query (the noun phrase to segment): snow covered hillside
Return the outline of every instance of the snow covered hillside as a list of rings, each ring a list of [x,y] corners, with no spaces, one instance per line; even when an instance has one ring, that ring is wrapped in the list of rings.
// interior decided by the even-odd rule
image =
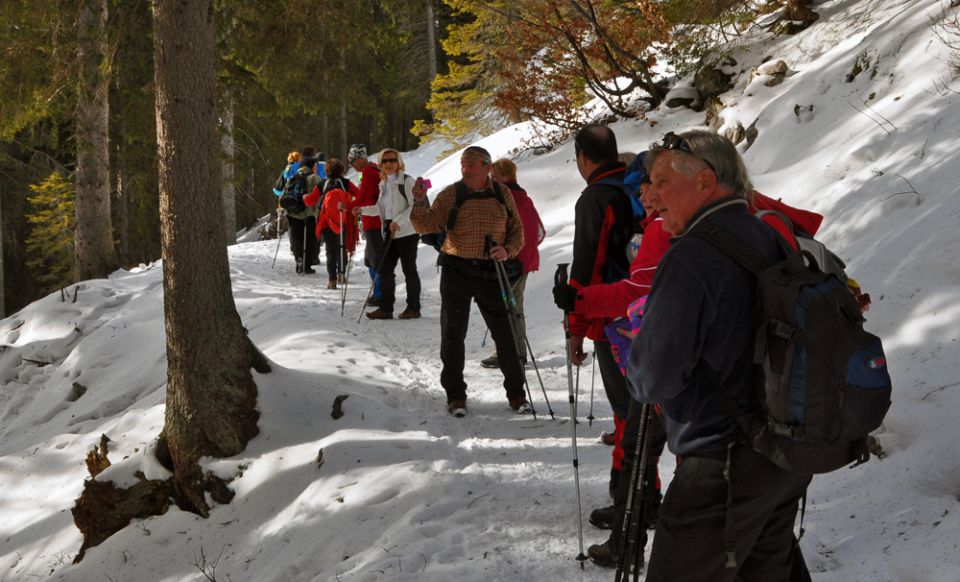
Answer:
[[[497,372],[482,369],[484,326],[475,312],[466,344],[470,414],[462,420],[448,417],[439,378],[439,298],[433,250],[420,247],[424,318],[410,321],[356,321],[369,281],[359,262],[354,263],[345,316],[340,318],[340,292],[323,290],[324,277],[297,277],[284,240],[275,269],[270,269],[277,241],[243,243],[229,249],[237,308],[254,342],[276,364],[272,373],[257,376],[261,432],[240,456],[208,463],[219,475],[233,476],[234,502],[216,507],[208,520],[177,510],[132,524],[71,565],[82,540],[69,513],[87,475],[83,457],[106,433],[114,466],[101,477],[124,481],[137,470],[160,478],[165,470],[152,460],[152,445],[162,426],[166,376],[159,263],[73,286],[0,321],[0,581],[203,581],[215,560],[217,581],[484,581],[610,580],[612,571],[577,564],[577,528],[562,330],[550,293],[555,265],[570,259],[574,202],[582,186],[569,142],[541,156],[528,152],[518,158],[520,183],[529,191],[548,228],[540,269],[526,285],[528,332],[556,420],[551,419],[533,371],[527,370],[538,418],[510,414]],[[877,438],[885,456],[856,468],[813,479],[801,545],[816,581],[960,582],[960,469],[955,420],[960,410],[960,269],[957,265],[960,168],[960,83],[949,78],[949,53],[930,28],[946,4],[938,0],[832,0],[815,4],[821,20],[797,36],[774,38],[764,31],[751,32],[732,52],[736,87],[722,97],[725,126],[754,125],[759,135],[744,155],[759,191],[826,215],[820,238],[838,252],[873,300],[867,328],[883,337],[894,382],[894,404]],[[609,451],[596,438],[613,423],[598,384],[592,426],[583,420],[590,406],[591,377],[589,364],[580,373],[578,430],[586,544],[600,543],[607,535],[585,523],[588,509],[607,504]],[[700,125],[704,114],[662,107],[640,120],[614,124],[622,150],[641,151],[664,133]],[[409,173],[430,178],[436,190],[459,174],[458,156],[435,161],[440,144],[405,155]],[[496,156],[505,154],[532,132],[520,123],[479,141]],[[790,69],[783,83],[769,88],[749,71],[767,59],[785,61]],[[343,418],[331,419],[331,405],[343,394]],[[666,484],[675,462],[668,454],[660,466]]]

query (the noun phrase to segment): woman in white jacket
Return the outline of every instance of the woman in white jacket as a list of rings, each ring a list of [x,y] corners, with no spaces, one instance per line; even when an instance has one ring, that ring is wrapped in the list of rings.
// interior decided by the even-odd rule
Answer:
[[[371,319],[392,319],[395,300],[396,266],[399,260],[406,283],[406,309],[399,315],[398,319],[412,319],[420,317],[420,301],[421,285],[416,263],[419,238],[410,220],[413,198],[414,179],[404,173],[405,167],[399,152],[388,148],[380,152],[378,164],[381,170],[380,193],[377,204],[383,227],[385,241],[390,241],[382,259],[380,271],[381,285],[381,296],[378,309],[365,315]]]

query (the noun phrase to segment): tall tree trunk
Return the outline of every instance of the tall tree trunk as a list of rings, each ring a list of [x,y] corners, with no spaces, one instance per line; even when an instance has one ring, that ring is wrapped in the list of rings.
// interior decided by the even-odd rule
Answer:
[[[236,244],[236,234],[237,228],[236,213],[235,160],[234,115],[234,102],[232,92],[226,88],[222,98],[221,137],[222,181],[222,194],[224,217],[225,238],[227,246]]]
[[[346,91],[340,91],[340,100],[339,123],[340,127],[339,138],[339,157],[345,158],[348,152],[349,146],[347,135],[347,100]],[[341,46],[339,58],[339,67],[342,77],[345,78],[347,69],[346,64],[346,46]]]
[[[160,203],[164,281],[164,308],[168,365],[165,423],[160,439],[159,456],[174,471],[173,484],[186,507],[206,517],[209,508],[203,491],[217,491],[218,481],[210,475],[203,475],[197,461],[201,456],[222,457],[238,454],[258,432],[257,389],[249,368],[269,372],[269,364],[249,340],[238,316],[231,290],[226,249],[222,244],[222,207],[217,196],[196,203],[205,185],[218,183],[220,166],[208,158],[217,151],[214,28],[211,0],[154,0],[154,48]]]
[[[115,148],[116,156],[115,199],[117,218],[117,230],[119,242],[119,260],[125,263],[131,262],[130,239],[128,194],[125,190],[125,179],[127,171],[127,166],[124,154],[118,144]]]
[[[118,264],[113,242],[110,207],[109,154],[109,64],[106,33],[107,13],[107,0],[81,0],[77,24],[78,49],[77,53],[78,97],[75,115],[77,151],[75,246],[75,275],[77,280],[104,277],[117,268]]]
[[[5,310],[4,263],[4,246],[2,204],[2,187],[0,187],[0,318],[4,318],[6,314]]]
[[[430,85],[437,74],[436,35],[436,22],[433,4],[433,0],[424,0],[426,11],[426,38],[428,66],[428,80],[427,95],[429,98],[430,92]]]

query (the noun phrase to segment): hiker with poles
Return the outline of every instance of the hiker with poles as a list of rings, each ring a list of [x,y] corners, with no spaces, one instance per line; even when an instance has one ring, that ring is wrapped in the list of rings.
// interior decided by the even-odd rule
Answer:
[[[378,270],[381,294],[377,309],[366,314],[367,318],[377,320],[393,318],[396,287],[395,269],[399,261],[405,279],[406,291],[406,309],[398,315],[398,319],[415,319],[421,316],[421,283],[417,268],[417,258],[419,238],[410,220],[416,182],[413,177],[406,174],[402,157],[397,150],[388,147],[380,153],[378,164],[381,169],[380,191],[376,207],[383,225],[383,237],[391,243],[389,248],[384,250],[382,262]]]
[[[379,167],[368,160],[367,148],[365,144],[353,144],[350,148],[347,159],[348,163],[359,175],[359,193],[353,213],[361,218],[362,233],[365,240],[364,251],[364,263],[371,279],[371,291],[368,295],[365,305],[378,306],[381,295],[381,284],[378,272],[385,248],[385,242],[382,231],[382,222],[378,213],[377,203],[379,196],[381,179]]]
[[[518,336],[518,348],[521,359],[525,365],[528,359],[526,329],[523,307],[524,292],[528,275],[532,272],[539,270],[539,254],[538,247],[545,239],[546,231],[532,200],[525,190],[517,184],[517,166],[511,161],[502,157],[492,163],[490,171],[491,179],[510,188],[519,212],[524,232],[524,245],[517,257],[523,267],[521,277],[513,284],[512,293],[516,300],[516,314],[513,324]],[[496,346],[490,356],[480,361],[481,366],[488,368],[497,368]]]
[[[573,253],[567,284],[575,290],[599,283],[612,283],[628,276],[629,263],[626,252],[633,233],[633,212],[623,184],[627,165],[619,161],[616,137],[610,129],[601,125],[587,125],[577,132],[574,140],[577,168],[587,185],[576,202]],[[585,360],[584,341],[587,337],[594,341],[594,352],[605,392],[614,414],[616,432],[620,434],[627,415],[630,400],[623,375],[619,371],[603,327],[611,320],[605,317],[589,318],[574,312],[569,312],[572,364],[579,367]],[[612,460],[609,489],[612,495],[620,476],[620,459],[616,455]]]
[[[631,321],[623,316],[635,308],[630,304],[648,294],[659,262],[670,246],[670,235],[664,231],[659,213],[649,203],[649,177],[641,165],[638,176],[627,176],[639,184],[641,199],[647,215],[641,223],[642,237],[638,251],[630,265],[630,277],[613,283],[601,283],[585,287],[578,290],[569,285],[555,285],[554,290],[555,304],[565,311],[591,318],[610,318],[615,320],[604,328],[622,375],[625,367],[629,340],[617,332],[622,325]],[[628,500],[634,493],[637,478],[620,479],[613,493],[614,505],[593,510],[589,522],[600,529],[612,530],[607,542],[590,546],[587,554],[593,562],[604,567],[616,567],[624,514],[626,509],[635,507],[644,513],[640,533],[645,543],[645,528],[656,521],[656,508],[659,501],[659,482],[656,465],[664,444],[664,435],[660,417],[646,414],[649,439],[637,439],[641,426],[642,406],[631,398],[624,428],[619,435],[621,474],[630,475],[640,459],[635,456],[637,440],[650,443],[649,462],[643,466],[645,487],[642,505],[635,502],[628,507]]]
[[[353,255],[357,238],[357,225],[353,219],[345,220],[347,216],[352,216],[352,211],[355,206],[355,198],[359,192],[356,186],[343,176],[345,166],[339,159],[332,158],[326,162],[327,178],[305,198],[305,202],[322,200],[322,207],[317,223],[316,231],[323,239],[326,250],[328,280],[327,289],[337,289],[338,282],[342,283],[344,279],[344,270],[350,267],[345,258]]]
[[[742,160],[731,141],[707,131],[699,130],[669,136],[652,148],[645,163],[652,176],[650,203],[660,211],[664,228],[676,238],[661,262],[645,308],[644,322],[631,345],[627,370],[631,394],[642,403],[657,402],[663,405],[669,449],[677,456],[677,468],[660,508],[646,579],[650,582],[673,580],[791,580],[793,565],[803,559],[792,536],[799,501],[811,477],[781,469],[742,440],[735,416],[755,410],[756,377],[752,358],[742,356],[753,353],[758,314],[757,278],[710,241],[691,234],[703,229],[723,229],[771,260],[779,260],[783,251],[774,231],[749,214],[747,199],[752,188]],[[713,380],[721,382],[727,394],[715,387]]]
[[[491,181],[488,175],[492,160],[488,151],[478,146],[469,146],[463,152],[460,159],[462,179],[440,191],[431,205],[427,200],[425,189],[417,186],[413,189],[414,207],[409,218],[419,234],[447,231],[440,252],[441,337],[440,354],[443,365],[440,382],[447,395],[447,411],[457,418],[467,414],[466,383],[464,379],[465,349],[464,342],[468,328],[471,300],[475,300],[497,346],[499,367],[504,376],[503,384],[511,411],[521,413],[529,410],[528,398],[524,391],[524,373],[515,344],[511,337],[508,311],[502,299],[494,261],[506,262],[507,275],[511,282],[520,276],[522,269],[515,258],[524,245],[524,233],[517,207],[509,188]],[[486,249],[486,236],[492,236],[498,244]]]
[[[316,164],[315,151],[311,145],[303,149],[304,154],[301,158],[300,165],[291,177],[286,180],[285,190],[281,198],[281,205],[288,198],[298,198],[300,203],[295,206],[285,207],[289,233],[291,251],[295,258],[297,274],[314,274],[313,265],[319,264],[319,243],[315,231],[319,210],[319,196],[311,197],[309,193],[317,187],[321,180],[315,171]]]

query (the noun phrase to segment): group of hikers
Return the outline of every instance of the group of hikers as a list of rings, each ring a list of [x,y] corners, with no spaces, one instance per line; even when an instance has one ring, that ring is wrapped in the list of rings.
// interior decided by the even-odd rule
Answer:
[[[576,166],[586,186],[575,203],[572,263],[556,271],[553,300],[564,315],[570,369],[587,361],[584,339],[593,340],[593,354],[615,419],[609,489],[614,504],[591,511],[590,523],[611,532],[606,542],[588,547],[589,560],[623,574],[642,570],[647,531],[654,530],[652,550],[646,568],[647,581],[797,581],[810,579],[792,526],[813,473],[834,470],[848,460],[866,461],[865,432],[889,405],[889,381],[879,344],[851,373],[870,394],[870,421],[833,448],[809,448],[810,453],[840,454],[840,463],[809,470],[787,452],[787,462],[757,443],[778,437],[803,443],[805,434],[783,430],[763,399],[762,350],[776,349],[758,343],[767,308],[757,285],[760,267],[801,256],[797,249],[817,232],[823,217],[757,193],[733,142],[706,129],[669,134],[640,155],[620,154],[612,129],[592,123],[575,134]],[[396,262],[400,260],[407,283],[407,307],[400,318],[420,317],[420,285],[415,266],[418,243],[430,235],[439,250],[441,385],[446,393],[448,413],[458,418],[468,414],[464,346],[471,303],[475,301],[497,347],[484,366],[500,368],[509,408],[519,413],[532,412],[524,372],[529,346],[523,331],[522,300],[527,274],[539,268],[538,247],[546,233],[529,196],[517,183],[516,166],[507,159],[494,161],[486,149],[471,145],[461,153],[461,179],[439,191],[430,203],[424,181],[406,176],[399,152],[387,148],[374,165],[361,144],[351,147],[348,161],[361,176],[359,189],[344,181],[341,164],[327,161],[325,180],[304,166],[315,153],[302,151],[300,171],[308,172],[313,205],[322,196],[321,209],[290,217],[291,249],[305,272],[315,262],[308,232],[301,243],[292,233],[302,225],[322,233],[348,227],[324,215],[331,195],[330,180],[340,180],[331,211],[361,216],[377,311],[366,314],[370,319],[389,319],[393,313]],[[839,304],[856,329],[870,300],[843,273]],[[665,444],[676,457],[676,472],[662,497],[656,464]],[[742,420],[756,415],[776,437],[757,433]],[[336,282],[328,250],[342,239],[324,234],[332,287]],[[809,352],[809,359],[842,356]],[[796,385],[785,398],[797,399]]]

